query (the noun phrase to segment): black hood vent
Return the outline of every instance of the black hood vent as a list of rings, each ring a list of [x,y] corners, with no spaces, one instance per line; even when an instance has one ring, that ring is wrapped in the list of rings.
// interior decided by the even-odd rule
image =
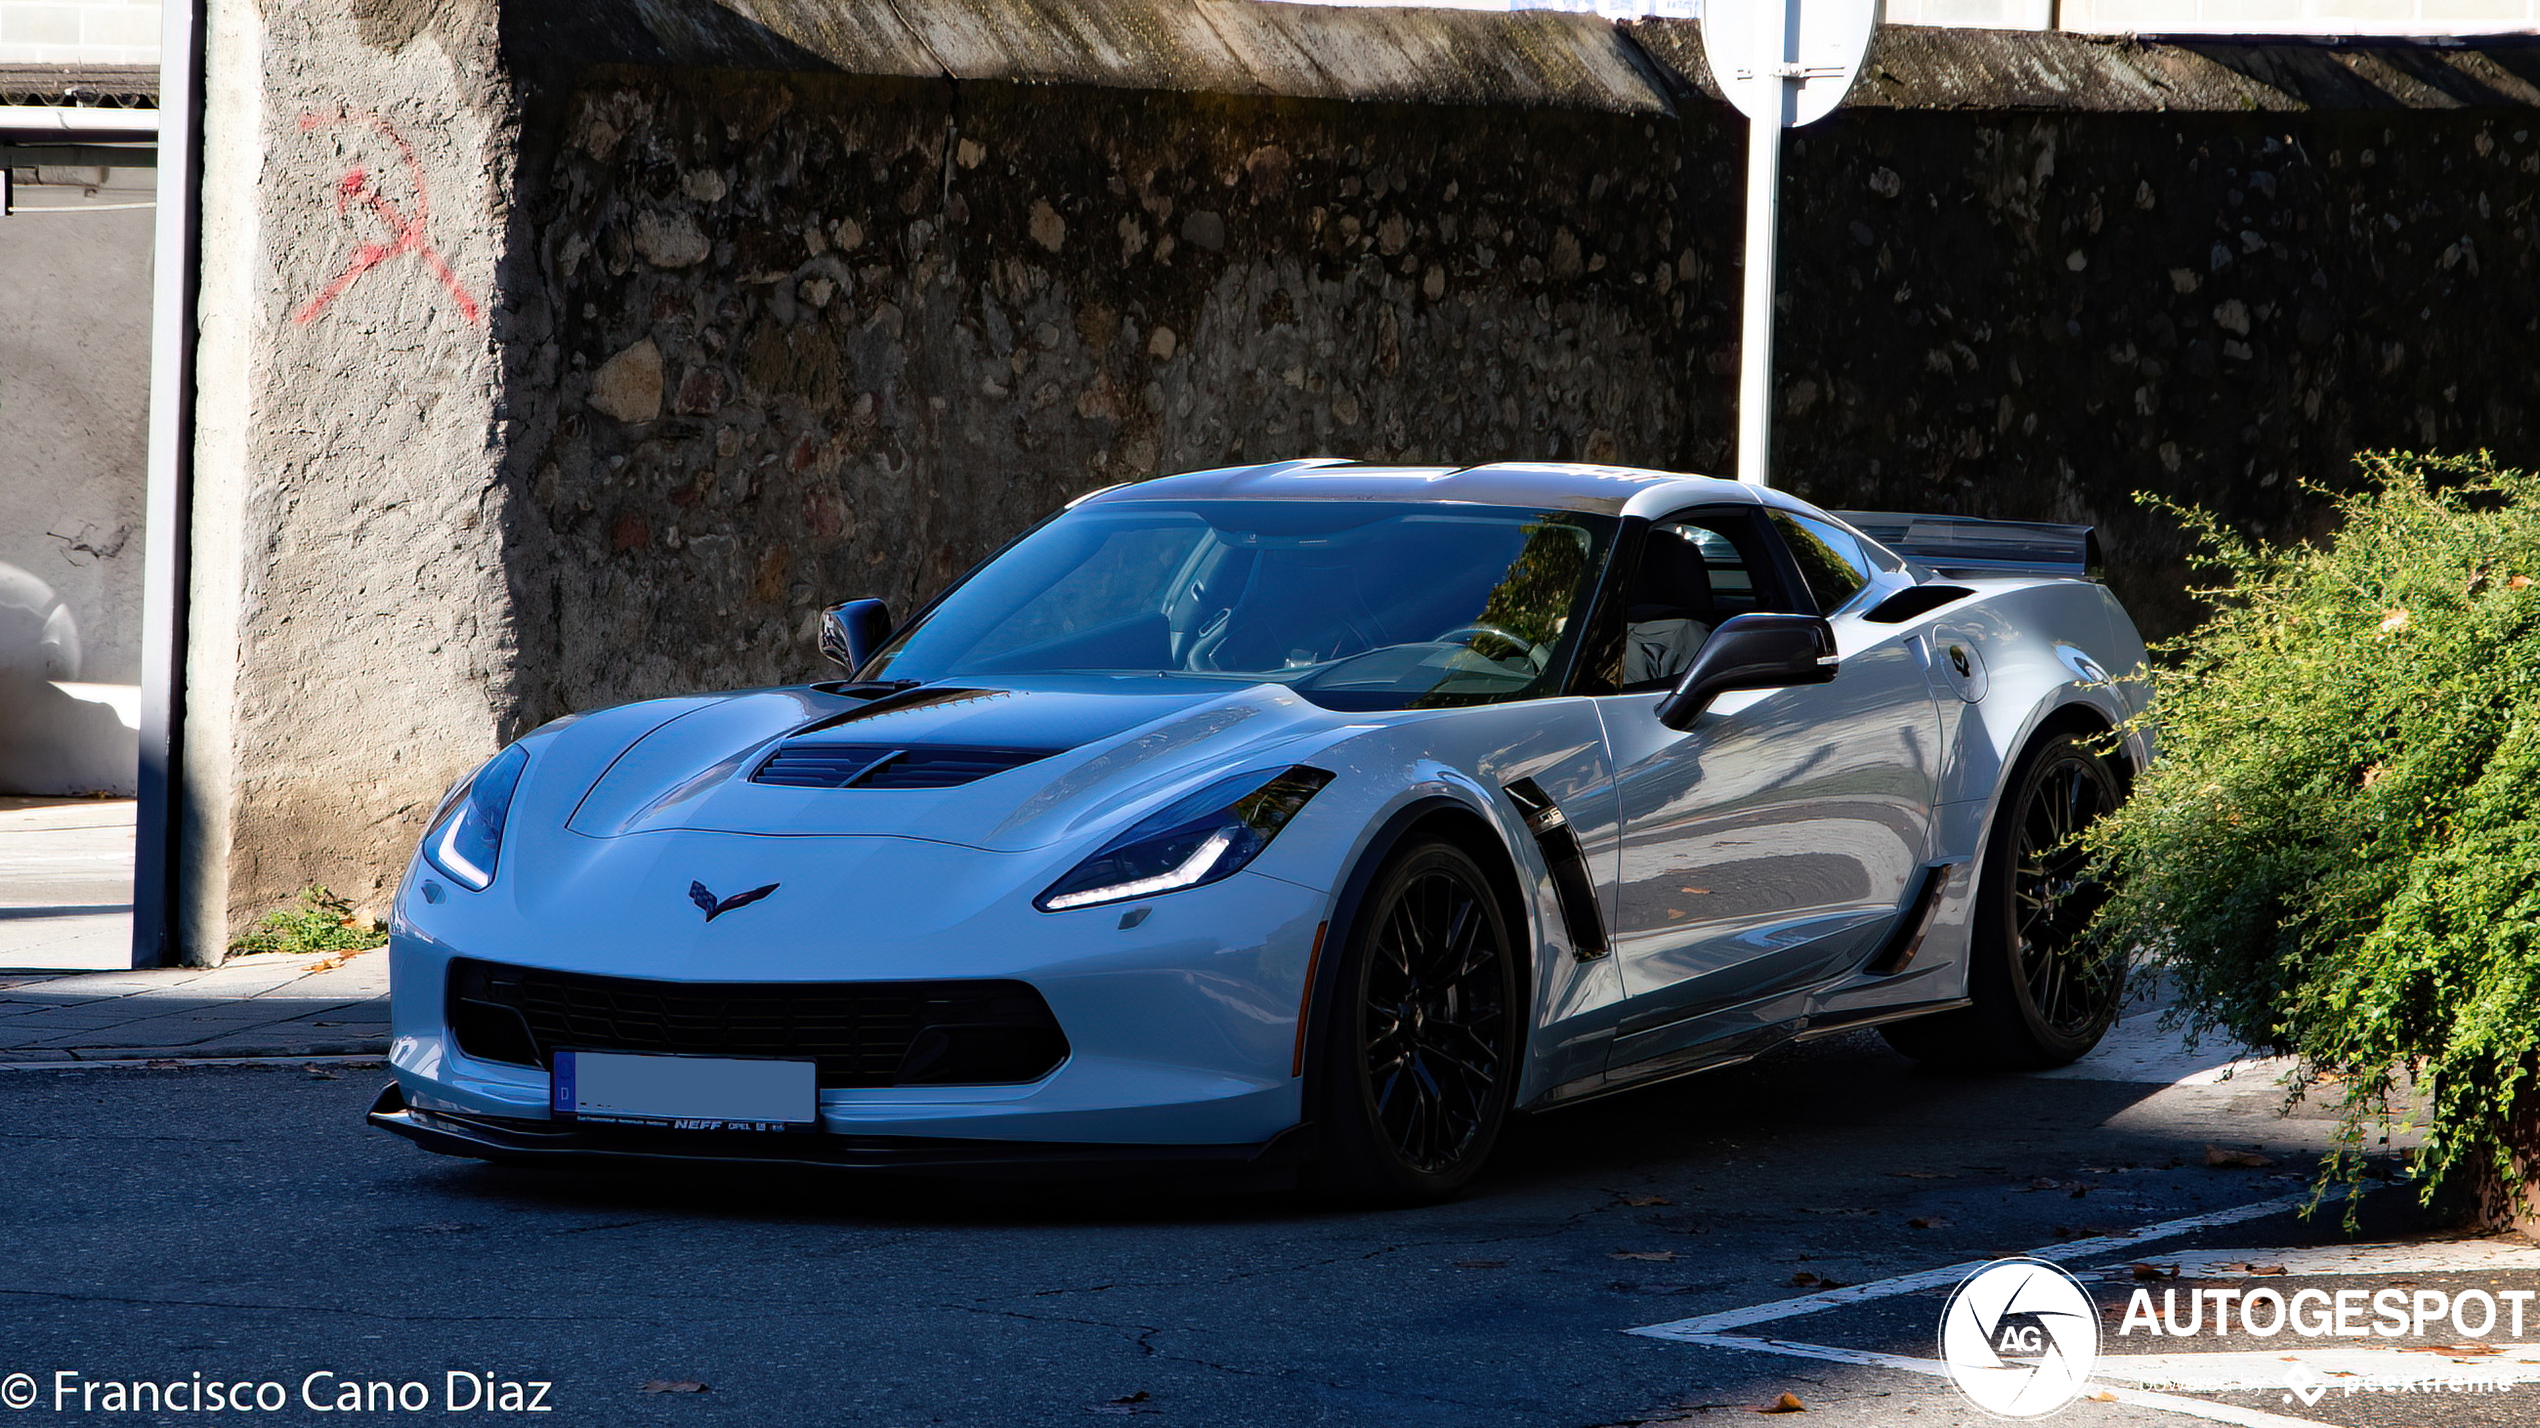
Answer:
[[[1051,756],[1057,750],[953,746],[903,746],[876,744],[848,744],[797,738],[783,743],[751,776],[755,783],[801,788],[936,789],[962,785]]]

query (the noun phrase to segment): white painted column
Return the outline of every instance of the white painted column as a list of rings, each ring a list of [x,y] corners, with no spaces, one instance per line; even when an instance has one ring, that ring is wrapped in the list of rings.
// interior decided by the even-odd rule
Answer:
[[[1777,248],[1779,165],[1782,130],[1778,123],[1755,119],[1749,121],[1750,136],[1742,308],[1741,377],[1738,407],[1737,478],[1742,482],[1768,486],[1769,468]]]

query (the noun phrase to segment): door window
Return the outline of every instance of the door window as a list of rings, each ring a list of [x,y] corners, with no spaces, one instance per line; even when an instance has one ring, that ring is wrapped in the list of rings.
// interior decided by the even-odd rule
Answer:
[[[1820,614],[1831,615],[1869,584],[1876,569],[1859,539],[1833,524],[1775,509],[1770,518],[1785,541]]]
[[[1732,534],[1746,524],[1742,515],[1709,516],[1686,514],[1656,522],[1643,534],[1639,554],[1626,592],[1623,666],[1619,684],[1626,690],[1670,685],[1689,665],[1712,629],[1730,617],[1760,608],[1752,566]]]

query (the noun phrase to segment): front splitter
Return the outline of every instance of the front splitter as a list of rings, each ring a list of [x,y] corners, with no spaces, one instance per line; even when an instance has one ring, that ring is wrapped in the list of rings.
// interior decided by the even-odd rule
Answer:
[[[506,1163],[571,1165],[638,1161],[703,1164],[791,1165],[879,1173],[1012,1179],[1104,1178],[1140,1171],[1289,1171],[1307,1161],[1312,1138],[1307,1126],[1294,1127],[1262,1143],[1229,1145],[1180,1145],[1010,1141],[808,1133],[767,1133],[590,1126],[469,1115],[411,1107],[393,1080],[382,1091],[367,1115],[368,1123],[440,1154]]]

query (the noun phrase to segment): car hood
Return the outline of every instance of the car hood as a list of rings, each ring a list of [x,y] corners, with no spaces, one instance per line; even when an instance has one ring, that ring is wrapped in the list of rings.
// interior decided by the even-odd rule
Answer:
[[[1047,846],[1181,789],[1194,777],[1239,770],[1251,759],[1275,767],[1284,746],[1340,729],[1345,721],[1281,687],[1153,677],[1053,676],[923,687],[869,701],[809,687],[766,690],[610,710],[558,731],[522,790],[574,834],[603,838],[679,830],[782,836],[890,835],[1010,852]],[[859,773],[869,760],[887,754],[948,786],[909,786]],[[772,756],[781,768],[805,769],[844,786],[794,786],[766,781]],[[949,773],[924,766],[941,757],[967,761]]]

